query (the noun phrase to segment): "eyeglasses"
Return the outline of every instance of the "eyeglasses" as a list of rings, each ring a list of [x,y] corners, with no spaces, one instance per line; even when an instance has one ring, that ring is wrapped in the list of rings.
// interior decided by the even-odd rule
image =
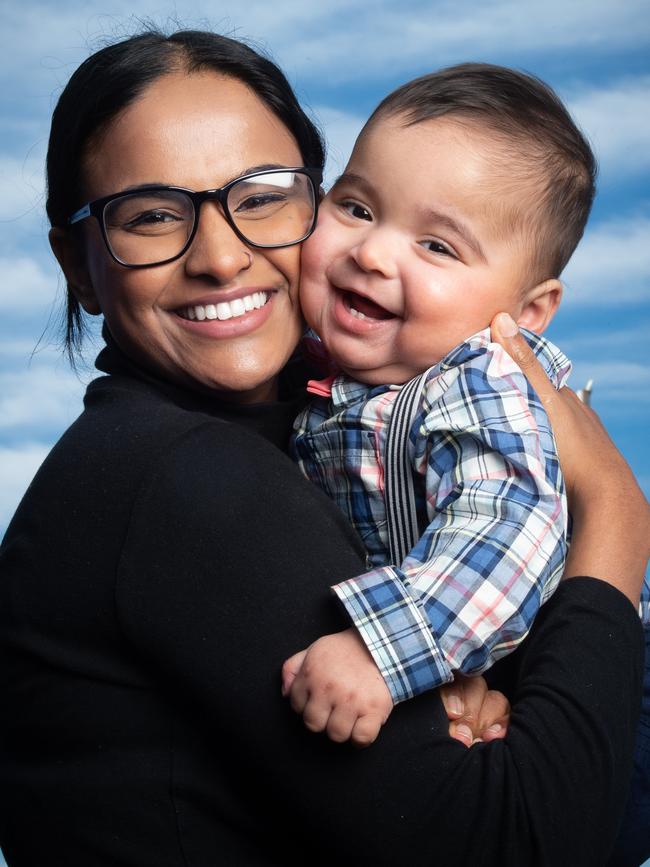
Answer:
[[[201,206],[205,201],[214,200],[220,204],[225,218],[239,239],[251,246],[261,248],[279,248],[299,243],[310,235],[315,227],[322,173],[319,169],[298,167],[265,170],[238,177],[221,188],[197,192],[177,186],[150,186],[106,196],[84,205],[69,218],[68,223],[73,225],[91,216],[98,220],[107,249],[114,260],[125,267],[138,268],[162,265],[180,258],[189,249],[197,230]]]

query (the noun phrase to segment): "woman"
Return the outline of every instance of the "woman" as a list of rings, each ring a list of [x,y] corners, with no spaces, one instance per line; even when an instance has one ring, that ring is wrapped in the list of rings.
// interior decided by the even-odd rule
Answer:
[[[594,574],[566,581],[542,614],[514,672],[514,708],[508,739],[468,749],[447,736],[447,719],[437,694],[427,695],[398,709],[376,746],[359,754],[310,736],[279,695],[279,663],[319,634],[347,626],[328,593],[330,577],[357,574],[364,551],[333,505],[301,479],[282,451],[297,402],[290,363],[302,326],[297,301],[299,241],[311,231],[315,206],[314,180],[323,161],[319,139],[277,68],[240,44],[211,34],[179,33],[169,38],[150,33],[98,52],[75,73],[55,110],[48,158],[50,238],[69,286],[69,335],[76,337],[80,310],[104,316],[107,346],[96,364],[106,375],[89,385],[84,413],[55,447],[30,487],[5,537],[1,558],[0,636],[2,793],[0,843],[12,865],[206,865],[358,863],[379,864],[596,864],[614,840],[629,775],[642,660],[641,630],[631,602],[638,600],[648,528],[642,498],[622,460],[592,418],[570,398],[549,394],[535,367],[530,370],[558,429],[569,485],[575,491],[576,537],[566,575]],[[622,502],[614,519],[588,504],[594,492],[586,462],[601,462],[600,484]],[[578,437],[590,460],[571,454]],[[503,342],[513,352],[526,352],[512,336]]]

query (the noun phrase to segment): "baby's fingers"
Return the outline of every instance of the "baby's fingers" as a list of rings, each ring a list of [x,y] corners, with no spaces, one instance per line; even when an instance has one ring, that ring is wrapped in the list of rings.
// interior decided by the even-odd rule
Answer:
[[[297,675],[301,668],[304,659],[307,653],[306,649],[295,654],[286,660],[282,667],[282,694],[285,698],[289,693]]]
[[[306,702],[302,713],[305,726],[311,731],[316,733],[324,731],[327,728],[329,735],[329,723],[332,713],[332,705],[322,697],[318,697],[310,696]]]
[[[386,720],[378,713],[371,713],[358,717],[352,729],[350,738],[352,743],[357,747],[364,748],[372,744],[377,738],[382,726]]]
[[[350,739],[354,727],[357,720],[357,715],[356,710],[349,705],[345,704],[333,706],[326,727],[326,731],[329,738],[334,742],[341,743]]]

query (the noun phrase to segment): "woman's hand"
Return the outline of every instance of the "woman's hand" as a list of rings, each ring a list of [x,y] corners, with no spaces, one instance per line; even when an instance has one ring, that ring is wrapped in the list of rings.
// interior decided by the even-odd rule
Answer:
[[[496,740],[505,737],[509,723],[510,705],[507,698],[500,692],[488,689],[485,679],[480,676],[469,677],[458,673],[453,682],[440,687],[440,696],[450,721],[449,732],[451,737],[460,741],[468,747],[477,742]]]
[[[638,605],[641,585],[650,553],[650,508],[628,465],[607,434],[595,413],[581,402],[568,387],[557,391],[550,382],[510,315],[501,313],[491,323],[492,336],[517,363],[537,392],[552,424],[565,481],[573,523],[572,540],[563,578],[585,574],[607,581],[626,595],[634,605]]]

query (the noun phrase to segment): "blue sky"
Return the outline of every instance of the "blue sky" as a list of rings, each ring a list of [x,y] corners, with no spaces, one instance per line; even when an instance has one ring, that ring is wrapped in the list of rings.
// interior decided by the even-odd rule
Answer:
[[[647,450],[650,415],[650,366],[645,351],[650,329],[650,1],[514,0],[394,3],[290,0],[235,2],[180,2],[165,5],[161,0],[139,0],[138,15],[166,27],[178,24],[211,28],[248,39],[269,52],[283,66],[303,102],[325,129],[330,151],[328,178],[340,171],[363,119],[386,92],[408,79],[445,64],[468,60],[497,62],[532,71],[557,88],[592,141],[601,163],[599,193],[587,233],[564,275],[566,290],[562,307],[548,334],[574,359],[573,385],[579,388],[589,376],[594,378],[594,405],[634,469],[646,493],[650,493],[650,458]],[[61,0],[57,3],[0,2],[4,48],[0,60],[1,141],[0,159],[0,532],[6,525],[27,483],[54,440],[80,410],[84,382],[91,376],[91,363],[75,377],[56,348],[56,325],[64,290],[48,246],[44,204],[43,164],[51,111],[63,84],[80,61],[106,40],[130,33],[139,26],[128,0]]]
[[[138,15],[162,26],[198,26],[249,39],[272,54],[283,67],[305,105],[324,128],[331,152],[328,179],[340,171],[363,119],[385,93],[406,80],[443,65],[472,59],[499,63],[531,71],[548,81],[562,96],[593,143],[601,165],[598,199],[586,235],[565,274],[565,301],[548,334],[574,360],[573,386],[580,387],[589,376],[595,380],[593,403],[649,495],[650,364],[646,353],[650,324],[650,0],[452,0],[448,2],[320,0],[319,4],[297,0],[165,3],[161,0],[138,0]],[[138,30],[131,0],[60,0],[56,3],[0,0],[0,24],[4,38],[0,62],[0,435],[0,532],[4,529],[28,481],[56,438],[80,410],[84,382],[92,376],[90,365],[76,377],[56,349],[56,324],[64,289],[48,246],[44,204],[43,164],[51,111],[62,86],[79,62],[104,41]]]
[[[594,377],[594,405],[631,464],[647,495],[650,491],[650,459],[647,446],[650,415],[650,367],[645,350],[650,331],[650,5],[649,0],[572,0],[514,0],[394,3],[289,0],[237,2],[165,2],[140,0],[137,14],[161,24],[208,27],[247,39],[267,50],[283,66],[303,102],[325,129],[330,149],[329,178],[340,171],[364,117],[388,90],[408,79],[442,65],[467,60],[482,60],[516,66],[540,75],[559,91],[592,141],[601,163],[599,193],[588,231],[565,274],[565,301],[548,334],[574,359],[574,387]],[[63,84],[80,61],[105,40],[128,34],[138,27],[129,0],[59,0],[58,4],[1,1],[3,49],[0,59],[1,144],[0,157],[0,532],[6,525],[27,483],[54,440],[80,410],[84,381],[91,377],[91,364],[76,378],[56,349],[56,324],[64,289],[48,246],[44,204],[43,163],[51,111]]]

